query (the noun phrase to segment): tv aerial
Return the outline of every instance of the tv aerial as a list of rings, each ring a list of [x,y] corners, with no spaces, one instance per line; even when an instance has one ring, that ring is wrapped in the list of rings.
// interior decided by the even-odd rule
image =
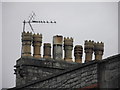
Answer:
[[[25,21],[24,19],[23,24],[23,31],[25,31],[25,26],[27,23],[30,27],[33,33],[34,32],[35,34],[33,27],[32,28],[32,23],[43,23],[41,24],[49,23],[47,24],[52,23],[56,23],[56,21],[41,20],[39,21],[34,20],[34,19],[36,15],[33,11],[32,13],[29,17],[29,20]]]

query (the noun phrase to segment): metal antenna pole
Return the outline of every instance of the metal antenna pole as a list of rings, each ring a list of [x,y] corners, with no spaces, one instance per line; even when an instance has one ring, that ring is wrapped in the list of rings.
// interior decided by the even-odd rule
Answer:
[[[25,31],[25,19],[23,22],[23,31]]]
[[[35,33],[32,26],[30,22],[29,23],[29,24],[31,28],[31,30]]]

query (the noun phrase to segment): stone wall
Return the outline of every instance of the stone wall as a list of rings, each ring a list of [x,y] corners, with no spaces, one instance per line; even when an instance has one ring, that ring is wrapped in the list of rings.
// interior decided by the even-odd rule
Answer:
[[[30,83],[26,83],[28,84],[24,86],[23,84],[22,87],[33,88],[79,88],[89,86],[92,84],[96,84],[98,80],[97,79],[97,65],[96,61],[90,61],[92,62],[82,64],[82,65],[80,64],[65,70],[52,75],[50,75],[41,79],[42,80],[37,80],[33,83],[34,82]],[[19,88],[18,86],[17,88]]]
[[[44,77],[33,82],[30,82],[24,85],[19,86],[13,89],[20,89],[24,90],[24,88],[82,88],[86,87],[85,88],[96,84],[97,87],[102,88],[120,88],[120,58],[120,54],[117,55],[113,56],[103,60],[99,61],[94,60],[86,63],[80,64],[74,64],[73,67],[69,67],[68,65],[69,68],[65,67],[67,68],[63,70],[62,69],[60,73],[58,70],[58,72],[51,75],[49,75],[46,77]],[[69,64],[70,66],[70,63]]]
[[[27,58],[23,57],[25,58],[19,58],[21,59],[17,60],[16,68],[15,72],[16,70],[16,86],[20,86],[28,83],[32,81],[38,80],[42,79],[42,78],[53,74],[54,73],[60,72],[70,67],[72,67],[72,66],[77,64],[78,63],[73,63],[62,61],[57,60],[56,62],[56,60],[48,59],[41,59],[43,58],[39,59],[31,58],[25,57]]]
[[[44,81],[42,81],[38,83],[34,83],[33,85],[27,87],[34,88],[79,88],[88,86],[92,84],[96,84],[97,82],[97,64],[92,64],[86,67],[84,67],[80,68],[82,67],[78,67],[75,69],[74,67],[74,70],[67,71],[62,73],[63,74],[58,74],[57,76],[47,79]]]
[[[98,87],[105,88],[120,88],[120,84],[119,86],[120,80],[119,82],[120,78],[120,55],[118,56],[114,56],[101,61],[98,65],[99,65],[99,70],[98,68],[99,72],[98,76],[99,78],[99,84],[100,86]]]

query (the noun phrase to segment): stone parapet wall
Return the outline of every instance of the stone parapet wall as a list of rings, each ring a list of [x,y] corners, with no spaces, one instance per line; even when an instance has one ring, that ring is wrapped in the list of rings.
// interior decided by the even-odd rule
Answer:
[[[75,66],[60,72],[59,72],[55,74],[55,73],[51,75],[47,75],[49,76],[42,78],[40,81],[40,79],[35,81],[33,85],[32,83],[29,87],[28,85],[27,88],[70,88],[81,87],[85,87],[85,86],[97,83],[97,66],[96,61],[92,61],[92,62],[82,64],[84,65],[79,64]]]
[[[15,71],[17,72],[15,72],[16,76],[16,86],[20,86],[30,82],[33,81],[43,79],[41,78],[46,77],[55,73],[57,73],[67,69],[68,68],[69,68],[77,64],[78,63],[70,63],[65,61],[61,61],[57,60],[58,61],[51,59],[42,59],[44,58],[38,59],[32,58],[28,57],[30,58],[26,57],[27,58],[23,57],[25,58],[19,58],[21,59],[17,60],[17,63],[15,67],[16,67]]]
[[[107,88],[120,88],[120,83],[119,85],[120,81],[120,55],[117,55],[109,58],[105,58],[107,59],[101,61],[98,65],[99,65],[99,75],[98,73],[99,77],[99,84],[100,86],[98,87]]]
[[[96,60],[91,61],[86,63],[81,64],[77,64],[72,67],[67,68],[64,70],[58,71],[58,72],[51,75],[49,75],[40,79],[35,80],[34,82],[30,82],[24,85],[19,86],[13,89],[21,89],[23,90],[27,88],[59,88],[85,88],[96,84],[98,88],[120,88],[120,83],[119,85],[120,79],[120,54],[118,54],[100,61]]]
[[[80,63],[70,62],[60,60],[48,59],[41,58],[39,59],[34,58],[30,57],[25,57],[27,58],[23,57],[25,58],[21,58],[17,60],[17,62],[16,67],[22,65],[34,66],[43,67],[55,68],[64,69],[69,67],[72,66],[79,64]]]
[[[89,85],[97,83],[97,64],[92,64],[94,65],[91,65],[87,67],[80,68],[76,68],[76,70],[72,71],[68,71],[64,72],[60,75],[54,76],[56,77],[52,77],[48,79],[47,79],[44,81],[36,83],[30,86],[27,87],[30,88],[79,88],[89,86]]]

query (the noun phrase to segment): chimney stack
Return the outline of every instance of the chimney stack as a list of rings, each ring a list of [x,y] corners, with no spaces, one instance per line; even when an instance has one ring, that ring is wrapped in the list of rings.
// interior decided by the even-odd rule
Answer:
[[[44,53],[43,58],[51,58],[51,44],[49,43],[44,43],[44,52],[43,50]]]
[[[95,60],[102,60],[102,58],[104,50],[104,43],[101,42],[101,43],[98,42],[94,44],[94,48]]]
[[[92,59],[93,52],[94,46],[94,41],[89,40],[88,42],[86,39],[84,46],[85,44],[84,48],[85,52],[85,62],[91,61]]]
[[[57,35],[53,37],[53,59],[57,60],[61,60],[62,58],[63,53],[62,55],[63,52],[62,49],[63,37],[64,36]]]
[[[72,62],[72,56],[73,44],[73,38],[72,38],[66,37],[68,38],[64,38],[64,59],[65,61],[69,61]]]
[[[42,34],[36,33],[38,34],[33,34],[33,57],[38,58],[42,57],[41,56],[41,51],[42,39]]]
[[[26,34],[25,30],[23,33],[22,31],[22,56],[21,54],[22,58],[24,56],[31,56],[31,48],[32,36],[32,32],[27,32]]]
[[[82,59],[83,51],[83,47],[80,45],[76,45],[74,49],[75,62],[80,63],[82,63]]]

